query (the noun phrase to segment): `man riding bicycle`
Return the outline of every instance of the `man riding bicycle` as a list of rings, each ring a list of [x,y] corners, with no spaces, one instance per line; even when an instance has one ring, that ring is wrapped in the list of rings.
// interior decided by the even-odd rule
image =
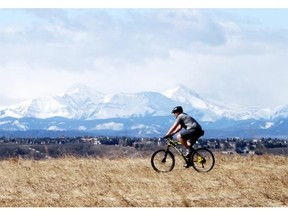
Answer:
[[[191,154],[190,149],[201,136],[204,135],[204,131],[203,131],[201,126],[194,118],[183,112],[183,108],[180,106],[176,106],[172,111],[176,119],[174,123],[168,131],[165,136],[166,137],[172,136],[177,133],[183,128],[186,130],[181,132],[177,135],[177,139],[185,148],[186,146],[186,152],[185,156],[187,156]]]

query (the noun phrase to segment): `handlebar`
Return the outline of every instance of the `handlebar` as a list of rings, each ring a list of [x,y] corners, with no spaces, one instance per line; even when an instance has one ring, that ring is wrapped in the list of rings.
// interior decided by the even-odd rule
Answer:
[[[173,139],[173,135],[167,135],[162,138],[164,139]]]

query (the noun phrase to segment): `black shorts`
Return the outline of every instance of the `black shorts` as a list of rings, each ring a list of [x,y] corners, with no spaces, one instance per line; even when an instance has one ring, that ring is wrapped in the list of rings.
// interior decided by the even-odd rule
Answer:
[[[204,135],[204,131],[201,129],[195,128],[197,129],[194,129],[186,130],[180,133],[182,138],[186,140],[190,140],[190,143],[193,145],[200,137]]]

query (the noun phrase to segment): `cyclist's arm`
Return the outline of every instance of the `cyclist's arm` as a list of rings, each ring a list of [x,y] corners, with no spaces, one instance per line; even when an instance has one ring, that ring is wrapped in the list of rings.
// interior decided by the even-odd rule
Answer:
[[[176,121],[168,131],[166,134],[166,136],[172,135],[173,133],[173,135],[178,132],[182,129],[181,125],[177,122]]]
[[[175,134],[179,132],[182,128],[183,127],[179,124],[175,129],[176,130],[172,131],[172,134]]]

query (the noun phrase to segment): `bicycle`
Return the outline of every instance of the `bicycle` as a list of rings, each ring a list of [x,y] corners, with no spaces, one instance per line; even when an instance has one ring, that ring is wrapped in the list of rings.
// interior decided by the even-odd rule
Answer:
[[[186,157],[184,154],[183,148],[181,143],[175,140],[173,140],[173,136],[165,137],[167,145],[165,149],[161,149],[154,152],[151,157],[151,164],[154,170],[158,172],[163,173],[169,172],[173,170],[175,165],[175,157],[173,153],[170,149],[171,148],[175,149],[182,157],[186,164],[187,169],[192,166],[196,171],[201,172],[210,172],[213,168],[215,163],[215,159],[213,154],[210,150],[206,148],[202,148],[194,149],[191,144],[190,152]]]

